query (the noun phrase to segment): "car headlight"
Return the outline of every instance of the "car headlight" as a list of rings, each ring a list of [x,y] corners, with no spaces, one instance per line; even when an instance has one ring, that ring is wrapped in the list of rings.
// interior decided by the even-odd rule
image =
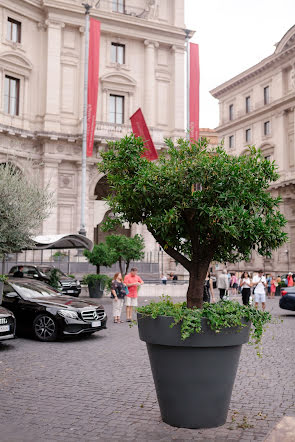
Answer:
[[[78,316],[77,312],[69,310],[60,310],[59,309],[58,314],[66,318],[68,318],[77,319],[78,317]]]

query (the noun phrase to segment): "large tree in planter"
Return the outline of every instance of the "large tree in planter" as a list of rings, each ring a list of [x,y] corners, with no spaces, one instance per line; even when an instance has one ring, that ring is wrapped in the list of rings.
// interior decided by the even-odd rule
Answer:
[[[268,190],[270,184],[278,179],[276,164],[267,160],[252,146],[247,154],[238,157],[227,154],[221,145],[213,150],[208,147],[206,140],[193,144],[183,139],[178,140],[177,146],[169,139],[165,140],[168,150],[157,162],[151,162],[141,156],[145,149],[143,141],[131,135],[109,145],[108,151],[102,153],[102,163],[98,164],[99,170],[107,174],[109,183],[114,192],[107,200],[119,222],[140,223],[144,224],[167,253],[186,268],[190,274],[187,296],[187,307],[202,307],[203,299],[203,286],[209,264],[213,260],[220,262],[233,262],[249,259],[253,248],[262,256],[271,256],[271,249],[276,249],[286,241],[286,233],[282,230],[287,221],[279,211],[280,199],[272,197]],[[115,220],[108,220],[109,227],[114,227]]]

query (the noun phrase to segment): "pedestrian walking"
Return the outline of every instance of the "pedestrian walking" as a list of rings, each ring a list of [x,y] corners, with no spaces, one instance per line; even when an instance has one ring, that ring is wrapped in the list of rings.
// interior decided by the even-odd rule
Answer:
[[[113,311],[114,323],[121,323],[125,322],[121,320],[121,316],[122,310],[124,303],[124,299],[126,295],[127,290],[127,286],[123,283],[121,272],[120,274],[119,272],[114,275],[112,282],[111,289],[111,296],[113,300]]]
[[[289,272],[287,278],[287,286],[289,287],[293,287],[294,283],[293,278],[293,276],[291,272]]]
[[[255,275],[253,279],[253,283],[255,299],[255,308],[257,309],[259,305],[259,303],[261,303],[263,312],[265,309],[265,289],[267,286],[266,279],[263,275],[263,270],[259,270],[258,275]]]
[[[269,297],[271,293],[271,282],[273,278],[272,274],[268,275],[267,275],[266,279],[267,283],[267,291]]]
[[[247,271],[244,271],[241,277],[240,283],[242,295],[242,299],[243,305],[249,305],[249,304],[251,293],[252,282]]]
[[[137,275],[137,268],[131,268],[131,269],[130,273],[126,275],[124,279],[124,283],[127,285],[129,292],[126,296],[126,318],[127,322],[131,322],[132,320],[132,315],[133,307],[137,307],[138,303],[137,301],[138,291],[138,287],[139,287],[144,283],[142,279]]]
[[[217,285],[219,292],[220,300],[222,300],[226,294],[226,293],[229,288],[229,281],[227,271],[225,268],[220,275],[218,277]]]
[[[230,286],[231,288],[232,295],[236,295],[237,293],[238,284],[237,283],[237,278],[235,272],[231,274]]]
[[[204,285],[203,297],[203,301],[205,302],[209,302],[210,304],[210,301],[215,302],[213,284],[213,282],[209,272],[207,272]]]
[[[275,297],[276,289],[278,285],[278,284],[275,278],[273,276],[271,280],[270,293],[270,298],[274,298]]]

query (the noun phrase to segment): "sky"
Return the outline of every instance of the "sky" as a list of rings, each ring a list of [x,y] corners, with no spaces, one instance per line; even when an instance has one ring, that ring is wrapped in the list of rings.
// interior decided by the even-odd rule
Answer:
[[[185,20],[186,28],[197,31],[191,41],[199,44],[200,58],[200,128],[215,128],[218,124],[218,100],[212,97],[209,91],[259,62],[273,53],[275,49],[275,43],[279,42],[287,31],[295,24],[295,0],[185,0]]]

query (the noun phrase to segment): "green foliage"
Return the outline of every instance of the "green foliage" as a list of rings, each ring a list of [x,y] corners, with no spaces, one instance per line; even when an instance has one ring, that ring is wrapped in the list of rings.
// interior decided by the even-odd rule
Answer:
[[[112,194],[108,198],[108,202],[114,214],[123,222],[144,224],[162,246],[164,250],[191,272],[195,262],[206,256],[206,261],[231,262],[248,259],[254,247],[262,256],[271,256],[271,249],[276,249],[286,241],[286,235],[283,231],[286,221],[279,209],[280,198],[272,197],[268,190],[270,184],[278,179],[276,163],[264,159],[263,155],[252,146],[247,154],[236,157],[226,153],[222,146],[218,146],[214,152],[209,148],[206,139],[191,145],[185,139],[179,139],[176,147],[170,139],[165,140],[168,150],[157,162],[152,162],[141,156],[145,148],[142,140],[131,135],[115,143],[110,143],[108,151],[101,153],[103,162],[98,165],[99,170],[107,175]],[[192,191],[192,185],[199,183],[203,186],[201,191]]]
[[[59,289],[60,287],[60,282],[59,284],[60,279],[58,275],[59,275],[59,273],[58,269],[53,268],[50,272],[50,280],[49,284],[54,288]]]
[[[0,274],[0,282],[5,282],[9,279],[8,278],[6,275],[2,274]]]
[[[100,281],[102,287],[106,288],[109,291],[111,288],[112,279],[108,276],[103,274],[87,274],[89,275],[84,275],[84,276],[81,282],[86,285],[90,286],[94,286],[98,280],[99,281]]]
[[[144,256],[144,241],[141,235],[136,234],[134,237],[128,237],[124,235],[118,235],[114,234],[106,237],[106,244],[109,249],[115,258],[115,262],[119,262],[120,270],[123,276],[127,273],[131,261],[137,261],[141,260]],[[125,262],[125,268],[123,268],[122,263]]]
[[[67,254],[67,253],[59,251],[55,252],[52,256],[55,257],[59,258],[59,257],[61,258],[69,256]]]
[[[136,308],[138,312],[144,315],[151,316],[154,320],[159,316],[169,316],[174,318],[173,326],[179,323],[181,324],[181,338],[184,340],[194,333],[201,333],[201,322],[202,318],[206,318],[211,329],[218,334],[222,329],[232,327],[244,327],[244,321],[250,321],[253,327],[252,332],[252,337],[256,344],[260,342],[262,335],[264,325],[272,319],[270,313],[258,310],[253,307],[241,305],[237,302],[229,301],[222,301],[214,304],[204,303],[202,309],[192,308],[187,308],[186,303],[173,303],[169,297],[165,297],[159,302],[152,302],[145,306]]]
[[[123,276],[127,271],[131,260],[132,261],[137,261],[143,258],[144,254],[144,243],[143,238],[139,235],[135,235],[134,237],[130,238],[123,235],[118,235],[114,234],[106,237],[106,242],[95,245],[92,251],[86,250],[85,249],[84,254],[93,265],[110,267],[113,263],[119,262],[120,270]],[[123,262],[125,262],[125,270],[123,267]]]
[[[19,169],[8,163],[1,164],[0,173],[0,255],[9,253],[18,252],[33,245],[32,237],[37,234],[41,224],[49,214],[52,206],[52,194],[48,193],[48,188],[43,188],[39,185],[37,172],[33,170],[30,178],[26,178]]]
[[[101,266],[110,267],[116,262],[116,258],[113,253],[105,243],[101,243],[99,244],[94,246],[92,251],[86,250],[84,250],[84,255],[89,261],[89,262],[97,267],[97,273],[99,273],[99,267]]]

